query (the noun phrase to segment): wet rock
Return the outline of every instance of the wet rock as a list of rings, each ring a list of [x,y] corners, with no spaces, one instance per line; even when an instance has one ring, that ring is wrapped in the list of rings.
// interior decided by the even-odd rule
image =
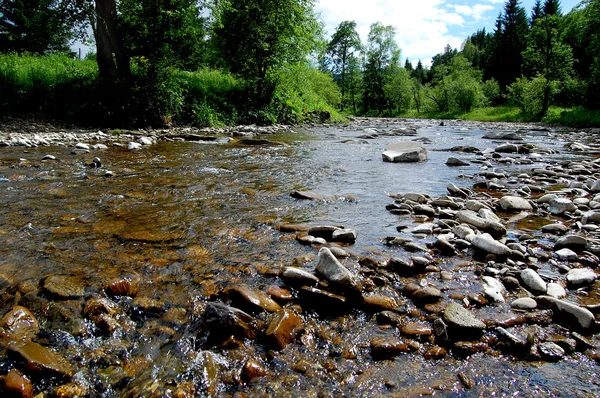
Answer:
[[[522,137],[516,132],[490,132],[481,137],[484,139],[501,140],[503,141],[506,140],[516,140],[521,141]]]
[[[594,325],[595,319],[593,314],[588,310],[575,304],[548,296],[540,296],[536,299],[539,305],[550,308],[554,311],[555,317],[559,318],[564,321],[564,325],[567,327],[573,327],[582,330],[588,330]]]
[[[14,343],[8,346],[8,350],[16,354],[26,361],[28,369],[32,371],[54,375],[70,377],[73,375],[74,371],[71,365],[61,356],[50,349],[33,342],[29,341],[24,343]]]
[[[401,326],[401,330],[402,334],[412,338],[422,339],[421,338],[427,337],[433,334],[433,329],[430,325],[418,322],[409,322]]]
[[[567,274],[567,281],[571,286],[576,287],[592,284],[597,279],[597,275],[592,269],[586,268],[579,268],[570,270]]]
[[[513,308],[527,310],[531,310],[536,308],[537,307],[537,303],[534,299],[526,297],[522,297],[524,298],[519,298],[515,300],[511,303],[511,307]]]
[[[318,278],[310,272],[300,268],[294,267],[286,267],[282,274],[283,279],[286,280],[287,283],[301,285],[315,285],[319,282],[319,278]]]
[[[462,160],[455,157],[451,157],[447,159],[446,164],[448,166],[466,166],[471,164],[467,162]]]
[[[553,342],[544,342],[537,345],[538,351],[542,358],[548,361],[557,361],[563,358],[565,354],[564,349],[560,347],[560,346]]]
[[[85,317],[89,319],[97,325],[101,329],[110,333],[114,332],[119,326],[115,318],[115,317],[119,311],[117,304],[106,298],[95,297],[88,300],[83,312]]]
[[[570,249],[566,248],[562,248],[564,249],[557,250],[556,253],[558,257],[561,261],[571,261],[573,262],[578,260],[578,256],[575,252]]]
[[[272,344],[280,349],[283,349],[294,340],[297,334],[303,327],[303,322],[301,317],[293,311],[289,309],[282,309],[275,313],[269,321],[265,334],[268,339],[272,342]]]
[[[321,225],[323,226],[316,226],[312,227],[308,230],[308,234],[315,237],[324,239],[327,241],[332,241],[333,237],[333,233],[338,230],[343,229],[337,226]]]
[[[409,348],[404,342],[397,338],[393,337],[378,337],[371,339],[370,344],[372,357],[376,360],[388,359],[393,358],[397,356],[402,353],[408,352]]]
[[[250,315],[239,309],[215,302],[212,302],[208,304],[204,313],[204,319],[207,325],[209,332],[209,338],[213,340],[221,342],[225,340],[230,336],[238,338],[248,338],[252,339],[256,337],[256,330],[253,324],[254,318]]]
[[[51,275],[42,280],[42,288],[45,293],[60,299],[74,299],[83,297],[85,294],[85,287],[80,279],[72,276],[58,275]]]
[[[519,151],[520,146],[515,144],[507,143],[500,145],[496,147],[494,151],[497,153],[518,153]]]
[[[547,285],[545,281],[541,278],[539,274],[532,269],[528,268],[521,271],[520,276],[523,283],[531,290],[538,293],[546,293],[547,289]]]
[[[293,296],[290,291],[284,288],[277,286],[270,286],[267,291],[266,293],[270,295],[271,297],[277,301],[282,302],[288,302],[292,300]]]
[[[500,242],[495,240],[489,233],[483,233],[485,234],[476,235],[471,243],[474,247],[487,253],[490,253],[501,257],[510,255],[512,252],[510,248]]]
[[[451,302],[446,308],[443,315],[443,319],[448,326],[455,329],[469,333],[482,331],[486,326],[482,321],[478,319],[468,310],[458,303]],[[460,335],[459,331],[458,335]]]
[[[567,248],[572,250],[578,253],[584,250],[588,243],[587,239],[583,237],[576,235],[568,235],[558,239],[554,246],[554,250],[559,250],[563,248]]]
[[[290,195],[292,198],[304,200],[323,201],[329,201],[336,200],[336,196],[321,194],[311,191],[293,191]]]
[[[157,316],[164,312],[164,304],[162,301],[143,296],[139,296],[134,298],[133,303],[133,308],[136,315],[140,316],[148,316],[152,317]]]
[[[387,261],[386,268],[392,271],[401,275],[408,275],[406,276],[415,275],[424,272],[425,266],[419,266],[420,263],[415,264],[413,261],[407,261],[401,258],[392,258]]]
[[[20,306],[15,306],[0,319],[0,338],[3,344],[10,341],[24,341],[32,339],[39,331],[39,325],[36,318],[27,308]]]
[[[15,369],[11,369],[6,376],[4,380],[4,391],[13,397],[20,398],[33,398],[33,387],[31,381],[19,371]]]
[[[396,142],[388,145],[382,155],[383,161],[386,162],[422,162],[427,160],[427,150],[422,144],[411,141],[406,141],[404,142]]]
[[[337,259],[328,248],[321,248],[317,259],[316,272],[333,285],[338,287],[346,291],[360,292],[362,289],[361,285],[356,276],[337,260]]]
[[[567,212],[572,212],[577,210],[577,206],[569,199],[567,198],[557,197],[559,198],[550,199],[548,203],[549,203],[549,210],[551,214],[556,215],[561,215]]]
[[[464,210],[456,212],[456,220],[460,223],[465,223],[476,227],[488,233],[493,237],[498,238],[504,236],[506,233],[506,229],[503,224],[496,221],[485,219],[481,217],[476,213],[472,211],[468,210]]]
[[[553,224],[548,224],[543,226],[541,230],[545,233],[556,234],[564,234],[568,232],[569,228],[563,224],[559,223],[555,223]]]
[[[66,383],[55,388],[53,395],[58,398],[74,398],[87,396],[89,388],[86,386],[76,383]]]
[[[438,346],[434,346],[426,351],[423,355],[425,359],[430,360],[435,360],[443,358],[447,355],[447,351],[445,348]]]
[[[357,236],[357,232],[351,229],[339,229],[332,232],[332,241],[337,242],[348,243],[352,244],[356,242]]]
[[[373,294],[362,298],[363,302],[366,308],[372,311],[376,312],[396,309],[399,305],[397,300],[393,297],[388,296],[381,294]]]
[[[280,310],[281,306],[263,292],[246,285],[241,285],[230,288],[227,293],[230,299],[240,308],[250,312],[258,312],[262,311],[273,312]]]
[[[528,200],[520,197],[512,196],[505,196],[500,199],[499,205],[502,209],[506,211],[513,211],[517,212],[522,211],[529,211],[534,210]]]
[[[415,301],[424,304],[437,302],[442,298],[442,294],[440,290],[431,286],[427,286],[419,289],[415,291],[411,294],[411,298]]]
[[[346,298],[324,290],[307,286],[303,286],[300,290],[300,294],[308,303],[319,311],[324,312],[330,312],[334,313],[344,311],[346,308]]]
[[[557,299],[563,298],[567,295],[566,291],[562,286],[557,283],[553,282],[552,282],[548,284],[546,294],[547,295]]]
[[[130,273],[113,281],[105,287],[106,293],[110,296],[124,296],[135,297],[139,290],[139,283],[141,278],[139,274],[135,273]]]
[[[246,361],[243,366],[241,372],[241,376],[243,381],[247,383],[252,381],[258,378],[266,376],[268,373],[266,369],[256,360],[251,358]]]
[[[402,322],[402,316],[399,314],[395,312],[391,311],[382,311],[377,314],[377,318],[376,319],[378,324],[383,325],[388,325],[399,326]]]
[[[506,302],[503,295],[506,291],[506,289],[502,283],[497,279],[485,275],[482,279],[484,283],[483,289],[486,296],[490,298],[495,302]]]

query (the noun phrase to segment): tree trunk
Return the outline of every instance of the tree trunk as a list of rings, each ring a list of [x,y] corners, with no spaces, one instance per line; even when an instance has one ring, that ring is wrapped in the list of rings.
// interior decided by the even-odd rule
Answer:
[[[94,32],[97,50],[97,56],[100,79],[115,84],[130,77],[130,68],[129,59],[124,53],[122,45],[117,29],[117,21],[116,0],[96,0],[95,9],[96,25]]]

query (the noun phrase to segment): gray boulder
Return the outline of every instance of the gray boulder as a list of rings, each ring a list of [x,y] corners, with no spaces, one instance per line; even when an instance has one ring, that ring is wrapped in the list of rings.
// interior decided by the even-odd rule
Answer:
[[[512,252],[510,248],[500,242],[495,240],[491,235],[486,233],[475,236],[471,244],[475,247],[485,252],[493,254],[499,256],[507,256]]]
[[[362,290],[360,284],[355,275],[337,260],[337,259],[328,248],[325,247],[320,249],[317,261],[316,272],[332,284],[344,290],[359,292]]]
[[[567,301],[561,300],[548,296],[541,296],[537,297],[537,303],[543,306],[551,308],[555,313],[555,315],[564,320],[564,325],[568,327],[575,327],[576,329],[585,330],[590,329],[595,323],[594,315],[587,309]]]
[[[382,155],[383,161],[396,163],[399,162],[422,162],[427,160],[427,149],[420,143],[409,141],[406,142],[396,142],[388,145]]]
[[[530,211],[533,209],[531,205],[527,199],[519,197],[513,196],[505,196],[501,198],[499,205],[502,209],[506,211]]]

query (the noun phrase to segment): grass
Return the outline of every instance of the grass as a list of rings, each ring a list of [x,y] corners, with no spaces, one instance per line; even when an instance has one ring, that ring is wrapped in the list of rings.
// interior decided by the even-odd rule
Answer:
[[[546,116],[543,120],[546,123],[557,125],[562,125],[581,128],[590,127],[600,127],[600,110],[591,110],[580,107],[570,108],[566,109],[557,107],[552,107]]]

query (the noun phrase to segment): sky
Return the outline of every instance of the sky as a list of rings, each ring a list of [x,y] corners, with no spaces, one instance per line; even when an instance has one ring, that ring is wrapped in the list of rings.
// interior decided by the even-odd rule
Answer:
[[[397,28],[396,39],[402,51],[402,60],[409,58],[414,66],[420,58],[424,65],[429,66],[434,55],[442,52],[447,44],[459,49],[466,38],[483,27],[489,32],[493,31],[496,19],[504,7],[505,0],[365,0],[315,0],[315,9],[325,24],[326,36],[328,40],[342,21],[357,21],[357,30],[363,43],[366,43],[371,24],[377,22]],[[580,0],[561,0],[562,10],[565,14],[578,4]],[[535,0],[522,0],[521,4],[530,16]]]

